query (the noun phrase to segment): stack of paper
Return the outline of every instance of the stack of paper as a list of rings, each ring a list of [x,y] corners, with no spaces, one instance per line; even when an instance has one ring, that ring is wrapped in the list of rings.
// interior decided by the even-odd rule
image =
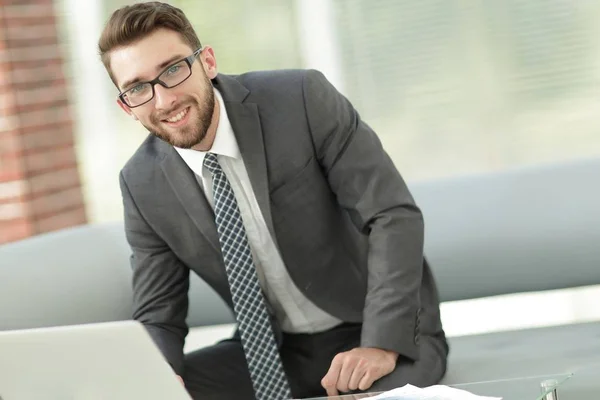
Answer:
[[[475,395],[467,391],[442,385],[436,385],[424,388],[419,388],[411,385],[407,385],[402,387],[391,390],[370,398],[367,400],[501,400],[501,397],[491,397]]]

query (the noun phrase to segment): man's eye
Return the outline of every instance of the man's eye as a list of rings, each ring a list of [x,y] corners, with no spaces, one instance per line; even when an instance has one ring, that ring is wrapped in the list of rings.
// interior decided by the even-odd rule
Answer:
[[[174,74],[176,74],[181,68],[181,67],[178,63],[178,65],[171,66],[166,72],[171,75]]]
[[[136,94],[144,90],[145,85],[137,85],[130,89],[130,93],[132,94]]]

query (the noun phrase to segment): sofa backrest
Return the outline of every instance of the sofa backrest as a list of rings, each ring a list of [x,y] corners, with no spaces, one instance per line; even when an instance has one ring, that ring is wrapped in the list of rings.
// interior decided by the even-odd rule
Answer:
[[[425,224],[425,250],[437,280],[442,301],[460,300],[512,293],[550,290],[600,284],[600,159],[518,169],[496,173],[411,184],[411,191],[424,214]]]
[[[600,186],[597,182],[600,175],[600,159],[581,162],[413,184],[410,188],[425,217],[426,253],[437,280],[442,301],[476,298],[509,293],[536,291],[600,284]],[[130,319],[131,314],[131,271],[129,263],[130,250],[125,238],[123,224],[119,223],[82,226],[40,235],[19,242],[0,245],[0,330]],[[233,322],[233,316],[220,297],[195,275],[191,274],[189,325],[193,327]]]
[[[86,225],[40,235],[17,242],[0,246],[0,330],[18,329],[131,319],[132,298],[130,283],[131,273],[129,258],[131,253],[125,238],[122,222],[108,224]],[[193,327],[233,322],[233,316],[225,304],[209,286],[193,274],[190,281],[190,301],[192,305],[188,317],[188,324]]]

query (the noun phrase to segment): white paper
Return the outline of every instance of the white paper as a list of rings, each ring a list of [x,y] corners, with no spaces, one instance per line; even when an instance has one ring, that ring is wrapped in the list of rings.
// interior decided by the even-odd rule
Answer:
[[[479,396],[464,390],[442,385],[436,385],[424,388],[419,388],[412,385],[405,385],[405,386],[391,390],[370,398],[368,400],[501,400],[501,397],[497,397]]]

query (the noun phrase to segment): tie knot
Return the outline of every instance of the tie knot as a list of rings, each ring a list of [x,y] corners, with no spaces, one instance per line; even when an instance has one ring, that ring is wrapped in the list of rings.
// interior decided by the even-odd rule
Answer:
[[[213,175],[216,173],[221,172],[221,168],[219,164],[217,159],[217,155],[213,153],[207,153],[205,156],[204,161],[204,165]]]

